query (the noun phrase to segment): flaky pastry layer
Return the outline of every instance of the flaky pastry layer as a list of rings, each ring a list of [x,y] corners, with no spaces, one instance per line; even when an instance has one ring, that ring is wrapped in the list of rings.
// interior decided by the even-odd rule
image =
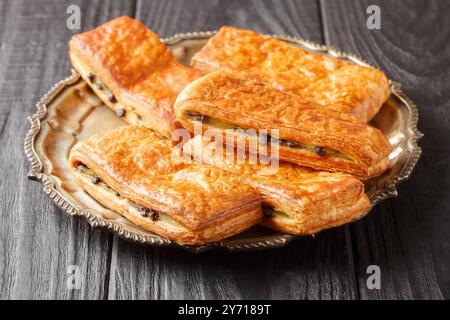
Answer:
[[[264,130],[279,129],[279,159],[320,170],[349,173],[364,179],[379,175],[389,167],[388,156],[392,149],[387,139],[381,131],[367,124],[354,121],[350,116],[326,109],[304,100],[298,96],[286,93],[264,84],[238,76],[222,70],[218,70],[202,77],[188,85],[180,94],[175,103],[176,115],[182,126],[194,132],[195,121],[199,121],[205,129],[210,129],[224,134],[227,127],[249,129],[254,129],[258,132]],[[237,135],[236,131],[227,131],[231,135]],[[252,140],[251,136],[245,136],[246,140]]]
[[[335,58],[310,52],[280,40],[260,35],[252,31],[223,26],[192,59],[192,66],[205,72],[210,72],[221,68],[270,84],[281,90],[299,95],[308,100],[319,104],[328,109],[351,114],[361,121],[367,122],[376,114],[384,102],[388,99],[390,92],[389,81],[383,72],[374,68],[357,65]]]
[[[237,155],[229,156],[230,150],[221,147],[207,138],[198,135],[186,143],[183,147],[184,152],[190,155],[195,161],[226,170],[259,192],[262,196],[264,212],[263,225],[280,231],[297,235],[313,234],[325,229],[341,225],[356,219],[368,211],[370,207],[370,202],[364,191],[364,185],[357,179],[350,175],[338,173],[321,172],[285,162],[280,162],[278,167],[259,162],[251,164],[248,158],[238,160]]]
[[[95,29],[73,36],[69,43],[69,55],[73,66],[105,103],[131,124],[141,124],[169,138],[172,131],[179,126],[176,121],[173,110],[173,104],[178,93],[190,82],[200,76],[200,72],[189,67],[182,65],[170,52],[154,33],[138,21],[124,15],[111,21]]]
[[[239,233],[258,223],[261,219],[261,198],[250,186],[243,185],[236,179],[223,170],[204,165],[183,164],[172,159],[172,149],[169,142],[144,127],[136,126],[126,126],[110,132],[102,136],[94,136],[83,142],[77,143],[70,152],[69,162],[71,170],[79,183],[91,196],[107,207],[116,211],[143,228],[164,236],[181,244],[201,244],[219,240]]]

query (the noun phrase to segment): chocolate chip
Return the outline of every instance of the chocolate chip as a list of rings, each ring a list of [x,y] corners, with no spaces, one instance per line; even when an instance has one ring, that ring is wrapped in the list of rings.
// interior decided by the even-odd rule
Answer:
[[[151,210],[145,207],[141,207],[138,209],[140,212],[141,216],[146,217],[148,217],[150,215],[151,211]]]
[[[316,146],[315,148],[314,146],[314,151],[317,155],[321,156],[325,155],[325,149],[324,147]]]
[[[294,141],[290,140],[280,140],[280,144],[288,147],[297,147],[301,146],[300,144]]]
[[[92,183],[94,184],[98,184],[101,180],[100,177],[96,176],[95,175],[92,179]]]
[[[268,216],[272,215],[274,210],[273,211],[273,207],[269,206],[264,206],[263,204],[262,209],[263,214]]]
[[[113,93],[109,92],[107,97],[109,101],[113,103],[116,102],[116,99]]]
[[[159,213],[151,209],[144,207],[142,207],[138,209],[140,212],[141,216],[146,217],[150,217],[152,221],[156,221],[159,217],[160,216]]]
[[[116,115],[119,117],[121,117],[125,116],[126,110],[124,108],[120,108],[116,111]]]
[[[280,144],[280,141],[282,141],[278,139],[271,136],[268,136],[269,141],[276,144]]]
[[[97,82],[96,85],[96,86],[99,90],[103,90],[104,88],[102,83],[101,82]]]
[[[76,169],[82,171],[86,170],[87,168],[88,167],[84,164],[82,163],[78,163],[80,164],[77,164]]]
[[[201,115],[197,117],[197,120],[203,122],[207,122],[209,119],[210,118],[204,115]]]
[[[137,119],[138,121],[142,121],[142,116],[141,115],[137,115]]]
[[[115,195],[116,197],[120,197],[121,196],[119,192],[116,192]]]
[[[159,213],[158,213],[154,211],[153,210],[150,216],[152,220],[153,221],[154,221],[158,220],[159,216]]]
[[[195,112],[185,112],[186,116],[194,120],[195,121],[207,122],[209,119],[209,117],[205,115],[200,114]]]
[[[93,83],[95,79],[95,75],[94,74],[89,72],[87,75],[87,77],[89,81],[89,82]]]

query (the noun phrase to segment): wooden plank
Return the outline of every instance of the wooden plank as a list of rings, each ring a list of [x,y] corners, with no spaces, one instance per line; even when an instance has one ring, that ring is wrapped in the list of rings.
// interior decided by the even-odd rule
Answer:
[[[252,29],[262,33],[273,34],[284,34],[305,37],[312,41],[322,42],[322,38],[319,12],[316,1],[290,0],[281,2],[272,0],[256,0],[243,2],[238,0],[226,1],[177,0],[157,1],[142,1],[138,0],[136,10],[136,18],[146,22],[147,26],[157,31],[161,37],[167,37],[178,33],[198,31],[217,30],[222,26],[228,24],[236,27]]]
[[[233,253],[221,252],[208,252],[197,255],[177,249],[145,248],[134,245],[118,239],[113,249],[109,298],[114,299],[348,299],[355,298],[355,287],[353,281],[353,267],[346,253],[348,242],[345,233],[345,228],[320,233],[315,239],[310,237],[299,240],[283,248],[254,252]]]
[[[175,249],[164,249],[140,247],[114,237],[109,287],[109,299],[127,299],[131,298],[146,299],[242,299],[334,299],[339,298],[348,299],[357,297],[357,289],[348,227],[323,232],[314,239],[308,238],[300,239],[284,248],[265,251],[240,253],[210,252],[198,255]],[[311,1],[191,1],[140,1],[137,6],[137,16],[148,26],[162,36],[168,36],[182,32],[216,29],[225,24],[252,29],[265,33],[291,34],[322,42],[318,4]]]
[[[35,103],[53,84],[68,75],[70,69],[67,57],[67,43],[72,34],[79,31],[71,31],[66,28],[67,6],[74,4],[80,6],[82,14],[82,29],[89,29],[119,14],[133,14],[134,8],[133,2],[116,1],[53,1],[49,0],[29,1],[1,1],[0,34],[1,47],[0,64],[0,115],[1,124],[0,137],[0,153],[2,157],[2,178],[0,182],[0,203],[1,213],[0,234],[2,246],[0,246],[0,299],[54,298],[63,299],[102,298],[106,296],[105,283],[108,279],[108,266],[112,240],[112,235],[106,232],[91,229],[84,220],[72,218],[54,206],[52,202],[42,191],[42,185],[27,180],[28,163],[22,150],[23,140],[29,127],[25,117],[35,112]],[[69,290],[66,285],[68,277],[67,270],[70,265],[78,265],[82,288],[78,290]]]
[[[355,52],[385,70],[391,79],[401,82],[406,93],[413,99],[420,109],[420,129],[426,135],[421,141],[423,155],[411,178],[398,187],[399,197],[380,204],[371,215],[351,226],[360,293],[362,298],[415,299],[450,298],[449,268],[450,254],[450,184],[448,178],[450,174],[449,148],[450,144],[450,84],[448,80],[450,73],[450,45],[448,41],[450,34],[449,3],[441,1],[366,1],[322,1],[321,6],[326,44],[333,44],[343,50]],[[381,267],[381,290],[368,290],[366,284],[366,267],[373,264]],[[381,10],[381,30],[369,30],[366,26],[366,8],[370,5],[378,5]]]

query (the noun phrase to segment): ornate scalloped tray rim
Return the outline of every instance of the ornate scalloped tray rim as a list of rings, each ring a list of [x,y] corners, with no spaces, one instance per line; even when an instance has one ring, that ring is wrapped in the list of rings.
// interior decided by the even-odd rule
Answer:
[[[34,147],[35,139],[41,128],[41,121],[47,114],[47,103],[51,102],[66,86],[74,83],[79,80],[79,75],[73,70],[69,77],[58,82],[38,101],[36,113],[28,117],[31,127],[25,138],[24,145],[24,151],[31,165],[27,178],[43,183],[43,191],[53,200],[56,205],[72,216],[83,216],[93,228],[100,227],[113,231],[117,235],[122,238],[146,245],[156,246],[179,247],[197,253],[203,252],[215,248],[225,249],[229,251],[240,251],[264,249],[281,247],[299,237],[287,234],[280,234],[274,239],[239,239],[235,240],[229,239],[199,246],[192,246],[180,245],[170,240],[162,238],[156,235],[140,234],[130,231],[114,221],[101,220],[96,214],[88,210],[81,210],[67,199],[56,189],[55,184],[51,177],[42,172],[43,166]],[[408,106],[410,117],[408,130],[412,133],[408,142],[414,150],[400,173],[391,180],[384,190],[379,191],[371,196],[372,207],[381,201],[397,195],[396,184],[407,179],[413,170],[421,154],[421,149],[416,142],[424,135],[417,128],[419,115],[417,107],[403,92],[399,83],[391,81],[391,92]],[[350,60],[356,63],[375,67],[354,54],[343,52],[331,46],[321,45],[298,37],[274,35],[269,36],[276,38],[297,43],[309,49],[329,54],[336,57]],[[213,36],[217,31],[198,32],[178,34],[161,40],[166,44],[173,45],[180,41],[202,39]]]

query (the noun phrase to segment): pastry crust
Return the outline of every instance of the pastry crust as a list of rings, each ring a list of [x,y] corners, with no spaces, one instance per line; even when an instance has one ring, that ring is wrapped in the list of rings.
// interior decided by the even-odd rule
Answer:
[[[325,171],[349,173],[364,179],[379,175],[389,167],[388,157],[392,149],[387,139],[381,131],[364,123],[352,121],[352,117],[318,106],[295,95],[289,94],[252,80],[247,80],[219,69],[193,82],[182,91],[175,102],[175,110],[177,117],[183,126],[193,133],[196,119],[189,116],[193,113],[203,116],[202,127],[225,135],[225,129],[212,125],[213,121],[229,124],[234,127],[259,130],[279,129],[279,159]],[[312,151],[318,147],[327,149],[325,155]],[[236,131],[226,132],[237,137]],[[296,147],[289,146],[286,142],[295,143]],[[245,136],[246,141],[250,141],[251,137]]]
[[[277,169],[266,164],[256,163],[251,165],[248,157],[243,161],[237,162],[237,155],[227,156],[228,151],[206,138],[198,135],[186,143],[183,147],[184,152],[192,156],[195,161],[208,164],[227,171],[234,175],[259,192],[262,196],[263,206],[266,212],[268,207],[272,208],[269,215],[264,215],[262,225],[284,232],[298,235],[313,234],[325,229],[345,224],[358,218],[370,209],[370,202],[364,191],[364,185],[357,179],[350,175],[339,173],[319,172],[312,169],[298,166],[285,162],[280,162]]]
[[[178,162],[172,159],[172,149],[168,141],[141,126],[125,126],[101,136],[94,136],[83,142],[77,143],[71,151],[69,159],[70,167],[79,184],[94,198],[105,206],[114,210],[140,226],[182,244],[201,244],[220,240],[239,233],[260,222],[261,218],[261,197],[250,187],[243,184],[223,170],[204,165],[191,165]],[[159,215],[156,219],[152,219],[153,211]],[[96,175],[100,180],[94,181]],[[148,213],[144,217],[141,212]]]
[[[353,64],[349,62],[323,55],[312,53],[283,41],[260,35],[252,31],[223,26],[192,59],[192,66],[205,72],[211,72],[220,68],[239,73],[246,77],[270,84],[283,91],[299,95],[308,100],[337,111],[351,114],[361,121],[366,122],[373,118],[390,94],[389,81],[383,72],[377,69]]]
[[[199,71],[183,65],[172,55],[163,43],[159,40],[158,36],[138,21],[124,15],[111,21],[95,29],[73,36],[69,43],[69,54],[73,67],[79,72],[81,76],[108,106],[123,116],[128,123],[143,125],[169,138],[171,132],[178,127],[173,111],[173,104],[178,93],[190,82],[201,75]],[[89,72],[95,77],[89,79]],[[110,94],[115,97],[111,99],[107,99]]]

